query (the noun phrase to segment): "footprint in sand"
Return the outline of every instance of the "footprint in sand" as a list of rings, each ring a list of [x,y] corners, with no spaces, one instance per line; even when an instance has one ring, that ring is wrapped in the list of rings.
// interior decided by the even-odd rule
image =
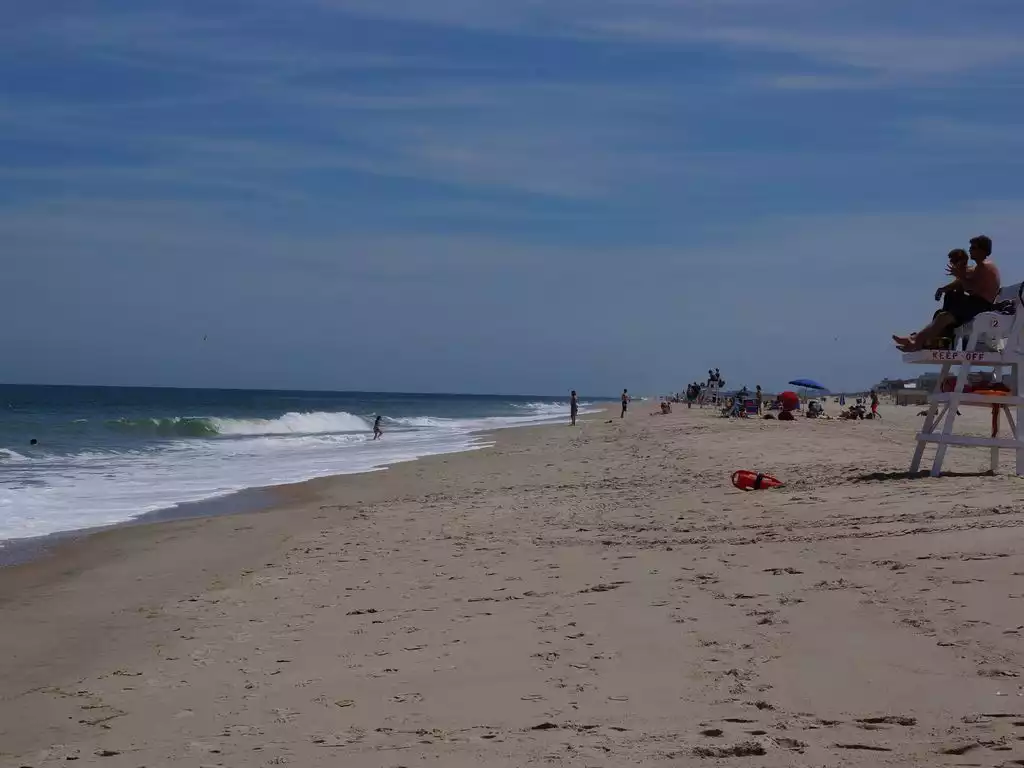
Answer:
[[[705,758],[722,758],[733,757],[762,756],[767,753],[763,745],[755,741],[745,741],[728,747],[706,746],[699,746],[694,748],[693,752],[695,756]]]

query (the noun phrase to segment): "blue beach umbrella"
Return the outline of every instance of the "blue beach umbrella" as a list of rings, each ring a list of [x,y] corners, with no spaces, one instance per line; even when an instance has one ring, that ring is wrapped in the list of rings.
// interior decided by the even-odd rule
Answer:
[[[827,388],[821,384],[811,379],[796,379],[788,382],[790,385],[803,388],[816,390],[827,391]]]

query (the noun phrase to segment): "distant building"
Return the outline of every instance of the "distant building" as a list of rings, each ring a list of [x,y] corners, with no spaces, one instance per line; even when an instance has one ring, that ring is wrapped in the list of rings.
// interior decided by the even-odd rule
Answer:
[[[929,395],[934,391],[939,381],[939,372],[928,372],[914,379],[887,379],[875,387],[880,391],[886,391],[892,396],[895,405],[922,405],[927,404]],[[991,374],[984,372],[974,372],[968,375],[968,383],[975,386],[990,380]],[[950,375],[949,379],[956,379]],[[883,386],[888,388],[883,390]]]
[[[906,388],[907,383],[914,380],[885,378],[873,387],[877,392],[885,394],[885,393],[892,394],[898,390]]]

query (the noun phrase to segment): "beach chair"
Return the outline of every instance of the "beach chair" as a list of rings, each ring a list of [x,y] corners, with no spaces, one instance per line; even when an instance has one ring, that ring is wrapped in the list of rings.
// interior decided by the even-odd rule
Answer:
[[[940,374],[929,397],[929,405],[911,463],[911,472],[919,471],[927,444],[936,444],[936,450],[930,474],[936,476],[940,475],[946,451],[949,445],[984,447],[990,448],[990,469],[997,472],[1000,449],[1015,450],[1015,474],[1024,477],[1024,394],[1020,375],[1024,357],[1024,283],[1019,283],[1001,290],[998,301],[1013,301],[1014,315],[999,311],[982,313],[971,322],[955,330],[953,348],[944,350],[924,350],[903,354],[904,364],[941,365]],[[993,408],[993,428],[990,438],[954,434],[955,419],[960,405],[987,406]],[[970,374],[975,368],[992,368],[993,386],[983,391],[964,392]],[[1005,416],[1010,432],[1010,438],[998,438],[998,424],[1000,415]],[[943,391],[953,368],[957,369],[955,386],[949,391]],[[994,385],[1001,385],[1008,391],[999,393]],[[1010,408],[1016,408],[1016,419]]]
[[[743,411],[746,416],[756,416],[760,415],[759,413],[756,399],[748,399],[743,400]]]

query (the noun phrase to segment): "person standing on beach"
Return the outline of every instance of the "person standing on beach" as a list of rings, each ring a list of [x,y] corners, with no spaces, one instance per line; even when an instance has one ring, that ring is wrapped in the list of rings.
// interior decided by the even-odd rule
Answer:
[[[627,389],[624,389],[621,398],[621,412],[620,419],[625,417],[630,399]]]
[[[756,399],[757,411],[760,416],[762,412],[763,402],[763,396],[762,387],[758,384],[756,387],[756,393],[755,395]]]
[[[374,435],[373,440],[377,440],[383,435],[381,427],[382,417],[379,415],[377,415],[374,423],[373,430]]]
[[[570,406],[571,426],[576,426],[576,422],[578,411],[578,398],[576,390],[571,390]]]
[[[878,418],[879,398],[877,392],[873,389],[870,394],[871,411],[873,418]]]

